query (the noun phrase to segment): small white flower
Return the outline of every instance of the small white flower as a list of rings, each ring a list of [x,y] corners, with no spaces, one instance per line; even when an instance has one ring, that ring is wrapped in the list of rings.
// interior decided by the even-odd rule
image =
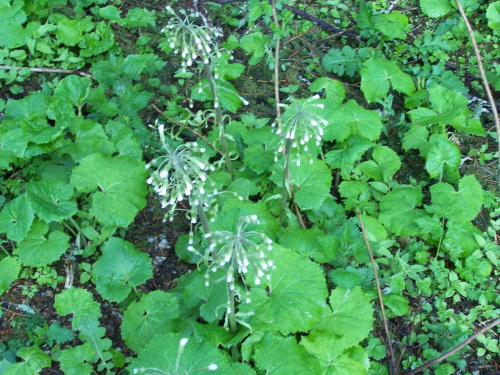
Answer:
[[[210,371],[214,371],[218,369],[218,368],[217,364],[211,364],[208,366],[208,370]]]

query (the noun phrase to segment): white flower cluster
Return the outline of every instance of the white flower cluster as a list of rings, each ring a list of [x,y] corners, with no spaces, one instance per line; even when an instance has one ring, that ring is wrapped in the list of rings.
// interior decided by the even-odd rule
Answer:
[[[156,193],[162,197],[162,208],[166,208],[165,220],[168,219],[172,221],[179,202],[186,200],[189,204],[187,211],[188,217],[191,222],[191,227],[197,223],[197,211],[198,205],[206,205],[207,195],[218,194],[214,183],[208,179],[206,172],[209,170],[215,170],[214,166],[209,166],[204,162],[192,154],[205,152],[205,148],[200,148],[196,142],[192,143],[186,143],[174,148],[167,143],[164,132],[164,125],[159,125],[158,129],[165,154],[151,161],[145,168],[154,169],[147,181],[147,182],[153,186]],[[193,234],[191,229],[190,236],[192,239]]]
[[[182,61],[182,72],[186,73],[188,67],[192,66],[193,63],[199,56],[205,64],[209,64],[213,53],[220,57],[219,49],[216,40],[223,34],[214,27],[206,26],[199,26],[196,22],[200,15],[196,13],[187,14],[185,10],[181,9],[178,15],[169,5],[165,8],[172,16],[165,27],[161,31],[166,33],[167,41],[176,54],[181,53]],[[214,72],[216,79],[218,73]]]
[[[296,158],[297,166],[300,166],[300,152],[308,153],[310,162],[312,165],[313,159],[309,149],[312,145],[319,146],[324,134],[324,129],[328,124],[321,113],[325,106],[320,100],[319,96],[316,95],[310,98],[301,100],[296,100],[290,105],[280,104],[281,107],[285,107],[285,112],[282,117],[281,128],[276,129],[276,134],[281,136],[280,146],[275,156],[275,161],[277,161],[278,155],[286,149],[286,143],[291,142],[291,148],[296,150]],[[276,128],[276,122],[271,125]]]
[[[212,263],[211,270],[215,273],[219,267],[226,267],[226,280],[230,290],[234,290],[235,286],[235,277],[239,273],[246,289],[246,294],[245,299],[246,303],[251,303],[248,289],[246,286],[245,277],[251,267],[255,277],[254,281],[255,285],[260,285],[263,279],[270,280],[271,275],[270,271],[275,268],[273,261],[268,258],[267,253],[273,249],[272,242],[262,231],[251,230],[251,227],[260,223],[256,215],[245,216],[240,217],[236,226],[236,231],[215,231],[211,237],[211,241],[210,250],[216,252],[218,258]],[[228,301],[228,313],[231,313],[230,308],[230,301]],[[208,287],[208,278],[204,281]]]

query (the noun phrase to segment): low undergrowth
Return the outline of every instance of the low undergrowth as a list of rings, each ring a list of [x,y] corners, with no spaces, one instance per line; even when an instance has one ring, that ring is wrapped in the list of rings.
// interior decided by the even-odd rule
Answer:
[[[156,3],[109,2],[105,0],[51,1],[0,0],[0,294],[19,297],[2,300],[2,315],[17,314],[25,320],[11,319],[0,347],[0,374],[37,374],[48,368],[68,374],[351,374],[490,374],[498,370],[498,335],[499,311],[498,278],[500,211],[495,96],[500,86],[498,55],[500,2],[461,0],[377,1],[231,1]],[[171,249],[191,269],[166,286],[155,284],[154,261],[126,232],[138,214],[159,198],[165,226],[151,243],[168,249],[166,234],[183,223],[182,232]],[[120,338],[110,336],[104,314],[110,312],[120,320]],[[30,300],[43,294],[51,317],[30,305]],[[476,40],[470,41],[465,20],[471,20]],[[492,97],[484,89],[482,75],[491,83]],[[484,68],[479,67],[474,47],[482,52]]]

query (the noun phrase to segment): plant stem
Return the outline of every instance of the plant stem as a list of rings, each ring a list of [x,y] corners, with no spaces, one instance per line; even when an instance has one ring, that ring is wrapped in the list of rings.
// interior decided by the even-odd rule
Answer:
[[[218,149],[205,137],[200,133],[179,121],[168,115],[164,112],[159,109],[154,103],[150,103],[151,106],[160,114],[168,120],[178,126],[189,131],[199,138],[206,142],[209,146],[213,148],[216,152],[222,156],[224,156],[224,154]]]
[[[236,334],[238,330],[237,325],[235,313],[235,297],[234,288],[232,291],[230,288],[230,284],[226,282],[226,287],[227,291],[228,299],[231,311],[228,315],[229,326],[232,334]]]
[[[285,212],[288,199],[288,192],[286,187],[287,181],[290,177],[289,168],[289,161],[291,144],[292,140],[288,139],[285,146],[284,155],[285,160],[283,172],[283,179],[282,196],[280,216],[280,226],[282,226],[284,222]]]
[[[397,375],[398,371],[396,367],[394,354],[391,342],[391,339],[386,317],[385,312],[381,289],[377,269],[372,251],[366,233],[360,210],[356,206],[356,211],[360,224],[362,232],[365,242],[370,257],[375,278],[379,301],[385,331],[387,338],[387,346],[388,346],[391,364],[391,369],[390,374]]]
[[[4,253],[5,251],[5,254],[9,257],[11,257],[11,255],[5,248],[2,244],[0,244],[0,248]]]
[[[18,71],[24,69],[28,69],[32,72],[43,73],[53,73],[70,74],[74,74],[79,75],[83,77],[93,78],[92,74],[77,70],[56,69],[54,68],[36,68],[22,67],[12,66],[0,65],[0,69],[7,70],[16,70]]]
[[[225,161],[227,172],[233,177],[233,171],[227,143],[225,130],[225,126],[222,120],[222,114],[221,110],[220,105],[217,98],[217,90],[214,76],[213,75],[209,64],[204,64],[205,73],[209,81],[211,91],[214,103],[215,119],[215,124],[219,130],[219,136]],[[215,103],[217,104],[215,107]]]
[[[486,326],[482,328],[453,349],[431,361],[430,361],[423,365],[413,370],[406,373],[405,375],[412,375],[416,374],[433,365],[441,361],[454,354],[463,348],[482,334],[500,324],[500,317]]]
[[[474,34],[474,32],[463,8],[459,0],[454,0],[465,23],[470,36],[471,40],[477,60],[478,66],[485,90],[492,109],[497,135],[497,140],[498,154],[499,164],[497,168],[497,184],[500,184],[500,121],[494,98],[493,97],[485,72],[482,61],[482,58]]]
[[[88,247],[88,243],[85,237],[82,233],[82,231],[80,227],[76,221],[71,217],[67,219],[69,220],[68,221],[74,226],[78,233],[78,235],[81,239],[84,245],[84,247]]]

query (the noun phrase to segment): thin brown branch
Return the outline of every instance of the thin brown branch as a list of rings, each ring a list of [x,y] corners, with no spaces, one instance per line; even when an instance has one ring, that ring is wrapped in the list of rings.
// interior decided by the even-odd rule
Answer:
[[[397,375],[398,371],[396,366],[394,354],[391,342],[391,339],[385,312],[381,288],[376,265],[369,241],[368,240],[366,233],[360,210],[356,206],[356,211],[360,224],[365,243],[370,257],[375,278],[379,301],[383,322],[384,328],[387,338],[387,346],[389,350],[389,354],[391,363],[391,369],[390,374]]]
[[[23,69],[28,69],[32,72],[43,73],[48,73],[71,74],[76,74],[81,76],[84,77],[92,78],[93,80],[93,75],[89,73],[77,70],[71,70],[51,68],[36,68],[22,67],[12,66],[0,65],[0,69],[7,70],[15,70],[19,71]]]
[[[425,364],[411,371],[406,373],[405,375],[412,375],[416,374],[433,365],[439,362],[456,353],[463,348],[473,341],[479,336],[483,334],[487,331],[491,329],[500,324],[500,317],[487,325],[468,338],[463,342],[448,352],[433,360],[428,362]]]
[[[491,106],[493,114],[497,135],[498,158],[500,162],[500,121],[494,98],[493,97],[485,72],[482,61],[482,58],[480,53],[479,48],[474,35],[474,32],[465,12],[459,0],[454,0],[465,23],[470,36],[471,40],[477,60],[478,67],[482,79],[486,94]],[[497,180],[500,185],[500,163],[498,169],[498,173]]]
[[[154,103],[150,103],[153,108],[160,114],[168,120],[175,124],[176,125],[192,133],[196,136],[204,141],[211,147],[219,154],[224,157],[224,154],[219,150],[205,137],[200,133],[188,126],[180,122],[172,117],[168,115],[157,107]]]

